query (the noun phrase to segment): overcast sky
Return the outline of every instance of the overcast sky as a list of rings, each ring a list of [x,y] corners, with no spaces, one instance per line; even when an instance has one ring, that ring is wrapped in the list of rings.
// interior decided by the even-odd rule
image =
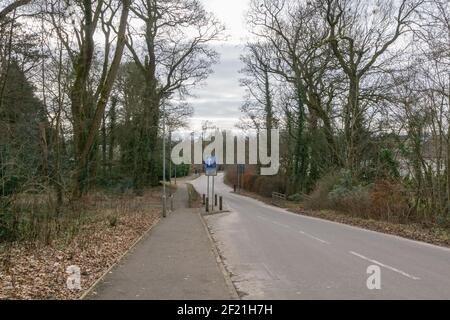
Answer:
[[[209,120],[213,122],[221,129],[232,129],[239,120],[240,116],[239,109],[243,101],[244,91],[239,85],[239,80],[240,76],[239,71],[242,67],[239,58],[243,51],[243,45],[247,36],[245,20],[245,12],[247,11],[249,0],[202,0],[207,10],[214,13],[225,25],[227,29],[226,33],[229,37],[226,42],[218,43],[215,44],[216,49],[221,55],[220,63],[214,66],[214,74],[211,75],[201,88],[194,91],[195,96],[189,100],[194,109],[194,115],[191,122],[191,129],[198,130],[201,126],[202,121]]]

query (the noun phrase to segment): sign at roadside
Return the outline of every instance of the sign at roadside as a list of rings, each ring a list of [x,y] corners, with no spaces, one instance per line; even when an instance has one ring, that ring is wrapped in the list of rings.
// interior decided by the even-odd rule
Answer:
[[[217,176],[217,164],[216,157],[212,156],[210,157],[208,157],[205,162],[205,172],[206,176]]]

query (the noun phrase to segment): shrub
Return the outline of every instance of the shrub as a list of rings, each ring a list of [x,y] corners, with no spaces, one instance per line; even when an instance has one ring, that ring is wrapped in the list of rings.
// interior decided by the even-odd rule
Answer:
[[[332,209],[348,213],[359,216],[367,216],[370,212],[371,201],[370,194],[370,186],[363,186],[355,180],[349,170],[344,170],[339,173],[331,173],[323,177],[317,184],[316,188],[306,203],[306,207],[313,210]]]
[[[338,177],[336,184],[334,185],[332,189],[329,193],[329,198],[333,201],[343,198],[351,194],[354,190],[354,184],[355,186],[351,173],[347,170],[343,170]]]
[[[279,192],[283,193],[284,189],[284,185],[282,179],[277,176],[258,176],[255,182],[254,191],[255,192],[264,197],[271,197],[273,192]]]
[[[388,149],[383,149],[380,153],[380,157],[379,155],[381,165],[381,169],[388,177],[399,178],[400,176],[400,164],[395,158],[394,152],[392,150]]]
[[[117,226],[119,221],[118,215],[116,214],[111,214],[107,216],[107,218],[109,226],[113,228]]]
[[[368,187],[359,186],[346,189],[339,185],[329,197],[331,201],[333,208],[343,212],[349,213],[352,215],[366,218],[370,217],[371,203],[370,191]]]
[[[339,181],[339,175],[334,172],[328,174],[324,176],[318,181],[314,190],[305,204],[306,208],[314,210],[327,209],[332,209],[332,205],[330,201],[328,196],[335,186]]]
[[[288,197],[289,202],[290,201],[295,202],[300,202],[304,200],[304,199],[303,195],[299,194],[295,194]]]
[[[224,178],[225,182],[229,184],[230,185],[237,185],[237,173],[233,166],[229,166],[225,168],[225,176]]]
[[[410,221],[411,209],[406,191],[402,184],[400,183],[388,180],[382,180],[377,182],[376,182],[371,192],[371,214],[372,218],[382,220],[405,223]]]
[[[243,178],[243,188],[247,190],[253,192],[255,191],[255,183],[258,177],[259,176],[250,173],[246,173]]]
[[[2,241],[6,239],[13,239],[14,237],[14,233],[11,227],[13,225],[13,221],[14,217],[9,207],[9,205],[0,200],[0,241]]]
[[[363,185],[358,181],[347,171],[342,171],[338,174],[332,173],[322,178],[318,183],[315,190],[305,204],[308,209],[317,210],[327,209],[336,210],[360,217],[404,223],[410,222],[412,215],[412,209],[409,203],[409,199],[407,191],[402,183],[391,179],[380,180],[371,185]]]

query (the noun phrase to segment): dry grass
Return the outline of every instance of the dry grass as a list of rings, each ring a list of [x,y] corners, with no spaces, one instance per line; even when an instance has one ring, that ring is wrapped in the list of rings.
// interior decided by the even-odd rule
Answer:
[[[186,185],[188,193],[189,208],[200,208],[202,207],[202,203],[201,198],[199,194],[193,186],[193,185],[188,183]]]

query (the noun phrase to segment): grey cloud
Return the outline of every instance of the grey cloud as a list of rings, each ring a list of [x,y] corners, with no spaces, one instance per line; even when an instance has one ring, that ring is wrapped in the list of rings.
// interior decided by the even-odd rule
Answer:
[[[199,119],[208,119],[213,122],[223,122],[224,117],[236,121],[227,123],[228,128],[232,122],[231,128],[237,122],[241,115],[239,110],[243,102],[244,90],[240,87],[239,82],[240,75],[239,70],[243,67],[239,59],[243,49],[242,46],[227,45],[216,46],[216,50],[220,53],[221,57],[220,63],[214,66],[214,72],[207,80],[204,85],[193,92],[196,97],[188,99],[194,110],[194,118]]]

